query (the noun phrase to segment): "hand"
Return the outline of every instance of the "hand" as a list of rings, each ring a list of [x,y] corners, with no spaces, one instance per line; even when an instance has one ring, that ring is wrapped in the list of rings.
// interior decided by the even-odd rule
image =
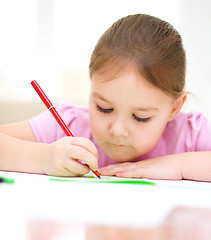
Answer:
[[[79,176],[89,173],[90,169],[97,170],[97,166],[98,156],[97,150],[94,144],[90,140],[86,138],[76,137],[64,137],[53,143],[49,145],[49,156],[44,162],[44,172],[49,175],[60,176]],[[85,164],[80,163],[84,162]]]
[[[114,175],[118,177],[142,178],[155,179],[166,179],[177,180],[182,179],[181,167],[181,163],[179,159],[179,157],[175,157],[178,155],[170,155],[166,156],[144,160],[137,162],[128,162],[111,165],[104,167],[100,169],[100,174],[110,176]]]

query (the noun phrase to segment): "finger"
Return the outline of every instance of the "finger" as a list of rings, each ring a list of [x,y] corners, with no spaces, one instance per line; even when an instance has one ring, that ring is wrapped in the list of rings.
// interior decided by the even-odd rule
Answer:
[[[97,159],[98,157],[98,152],[96,146],[92,143],[90,139],[81,137],[73,137],[75,138],[71,138],[71,143],[76,146],[79,146],[84,148],[94,155]]]
[[[130,167],[131,163],[122,163],[118,164],[115,164],[104,167],[99,170],[102,175],[107,175],[111,176],[112,175],[116,175],[117,172],[120,172],[125,170],[129,168],[127,167]]]
[[[127,166],[131,164],[131,163],[126,162],[124,163],[112,164],[101,168],[101,170],[107,170],[105,171],[109,170],[113,170],[115,168],[127,167]]]
[[[116,172],[116,176],[118,177],[133,178],[142,178],[155,179],[154,175],[150,169],[146,168],[137,167],[136,165],[128,169],[121,170]]]
[[[86,165],[81,163],[76,160],[74,160],[70,159],[72,160],[67,159],[69,160],[65,162],[64,167],[65,170],[70,172],[72,176],[73,175],[78,176],[82,176],[86,174],[90,171],[90,168]]]
[[[118,177],[131,178],[139,178],[143,177],[142,174],[139,173],[141,172],[137,173],[133,170],[127,170],[120,172],[116,172],[116,176]]]
[[[115,175],[115,168],[118,167],[114,165],[110,165],[99,169],[99,173],[102,175],[105,175],[110,176]]]
[[[86,174],[90,171],[89,167],[80,163],[76,160],[73,160],[67,159],[61,166],[54,171],[47,175],[58,176],[67,177],[71,177],[82,176]]]
[[[68,154],[69,158],[83,161],[84,162],[93,170],[97,170],[98,167],[97,160],[96,156],[91,153],[86,149],[83,147],[77,145],[71,145],[69,149],[69,153]],[[80,164],[82,165],[81,162]]]
[[[68,169],[64,168],[61,168],[63,169],[59,169],[61,170],[56,172],[57,173],[53,173],[49,174],[52,176],[63,177],[73,177],[82,176],[80,175],[79,175],[73,172]]]
[[[53,176],[62,177],[70,177],[83,176],[80,174],[78,174],[74,172],[70,169],[64,167],[60,167],[62,168],[56,169],[56,171],[53,171],[47,175]]]

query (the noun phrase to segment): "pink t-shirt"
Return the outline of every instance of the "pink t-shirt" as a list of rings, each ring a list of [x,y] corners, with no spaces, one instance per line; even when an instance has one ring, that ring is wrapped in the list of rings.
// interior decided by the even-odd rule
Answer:
[[[188,113],[179,113],[173,121],[168,122],[163,134],[156,146],[149,152],[143,156],[135,160],[136,161],[152,158],[160,156],[185,152],[200,151],[211,151],[211,122],[200,113],[195,111]],[[89,120],[89,111],[87,106],[77,106],[66,101],[61,101],[56,108],[60,115],[71,131],[74,136],[88,138],[94,143],[98,150],[98,168],[112,164],[117,163],[109,157],[98,145],[95,141],[90,131]],[[36,116],[29,120],[31,127],[38,142],[48,143],[52,143],[65,136],[65,134],[49,111],[47,109],[46,111],[37,116]]]

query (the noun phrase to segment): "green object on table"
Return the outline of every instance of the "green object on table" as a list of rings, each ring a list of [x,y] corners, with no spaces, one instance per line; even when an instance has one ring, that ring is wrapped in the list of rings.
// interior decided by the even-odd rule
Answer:
[[[12,184],[16,181],[14,179],[5,177],[0,177],[0,183],[7,183]]]
[[[114,177],[108,178],[104,178],[100,179],[87,177],[49,177],[49,180],[52,181],[70,182],[74,182],[89,183],[106,183],[121,184],[146,185],[155,185],[155,183],[151,181],[142,180],[136,179],[116,178]]]

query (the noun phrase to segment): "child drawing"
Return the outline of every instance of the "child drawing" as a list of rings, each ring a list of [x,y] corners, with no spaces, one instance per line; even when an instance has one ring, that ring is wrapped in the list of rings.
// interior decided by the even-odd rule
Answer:
[[[141,14],[137,14],[124,17],[113,24],[100,38],[92,54],[89,67],[91,83],[89,106],[77,106],[64,100],[57,106],[57,110],[73,133],[75,137],[66,137],[48,110],[25,122],[1,126],[1,145],[0,168],[3,170],[31,172],[59,176],[80,176],[86,174],[90,169],[95,170],[99,167],[101,175],[124,177],[131,177],[157,179],[188,179],[202,181],[211,181],[211,122],[201,113],[197,112],[183,113],[181,109],[187,98],[185,87],[186,57],[181,37],[177,31],[168,23],[153,16]],[[82,165],[81,161],[87,163]]]

